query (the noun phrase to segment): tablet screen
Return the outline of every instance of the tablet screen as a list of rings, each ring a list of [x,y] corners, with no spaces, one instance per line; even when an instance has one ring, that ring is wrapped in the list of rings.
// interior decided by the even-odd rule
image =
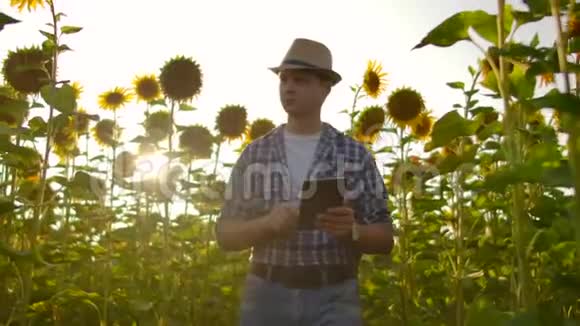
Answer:
[[[333,207],[342,206],[344,201],[344,191],[346,188],[344,178],[327,178],[323,179],[318,179],[306,180],[303,184],[300,196],[299,222],[298,229],[314,229],[317,214],[325,212],[328,208]]]

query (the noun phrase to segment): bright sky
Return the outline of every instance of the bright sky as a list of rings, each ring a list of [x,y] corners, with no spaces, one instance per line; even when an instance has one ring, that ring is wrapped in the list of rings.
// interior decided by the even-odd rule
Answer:
[[[322,118],[343,130],[349,121],[346,115],[337,115],[339,111],[352,105],[352,94],[348,87],[360,82],[368,59],[379,59],[388,75],[389,86],[386,94],[373,104],[383,104],[389,92],[400,86],[411,86],[422,93],[428,106],[438,117],[452,109],[453,103],[463,103],[463,95],[446,87],[445,82],[460,80],[468,83],[467,65],[475,65],[481,53],[466,41],[449,49],[430,47],[410,51],[429,31],[450,15],[463,10],[482,9],[495,13],[497,1],[415,0],[364,0],[350,1],[324,0],[262,1],[256,0],[234,1],[217,0],[207,1],[172,0],[159,1],[143,0],[121,0],[77,1],[55,0],[58,10],[68,14],[61,24],[81,26],[85,29],[78,34],[70,36],[64,40],[75,51],[62,54],[60,64],[59,78],[82,82],[84,90],[80,104],[92,113],[98,113],[103,117],[111,117],[110,113],[99,110],[96,105],[98,94],[116,86],[130,87],[134,75],[145,73],[158,73],[164,62],[176,55],[190,56],[200,64],[204,75],[202,93],[192,104],[200,111],[180,114],[178,118],[181,125],[200,123],[212,128],[219,108],[228,104],[240,104],[247,107],[250,120],[266,116],[278,124],[286,120],[278,99],[277,78],[266,68],[278,64],[293,39],[297,37],[311,38],[325,43],[333,52],[335,69],[343,75],[343,81],[333,90],[324,107]],[[4,58],[8,49],[42,43],[43,38],[38,31],[50,18],[48,10],[18,13],[15,8],[8,7],[9,0],[1,0],[0,10],[24,22],[8,26],[0,34],[0,57]],[[535,31],[541,30],[542,43],[552,43],[551,24],[535,25],[523,28],[517,35],[528,42]],[[132,128],[145,107],[134,104],[118,113],[125,127]],[[507,1],[522,9],[522,1]],[[136,135],[136,130],[127,130],[127,138]]]

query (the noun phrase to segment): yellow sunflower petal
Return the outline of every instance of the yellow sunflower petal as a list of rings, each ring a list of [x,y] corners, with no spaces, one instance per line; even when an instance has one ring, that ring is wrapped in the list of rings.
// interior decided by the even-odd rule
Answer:
[[[382,65],[375,61],[368,61],[366,70],[364,74],[363,83],[363,88],[368,95],[373,98],[378,98],[386,89],[387,83],[386,79],[387,73],[382,71]]]
[[[105,92],[99,95],[99,99],[98,103],[100,107],[106,110],[115,111],[122,107],[130,101],[132,100],[133,96],[126,88],[116,87],[113,89]]]

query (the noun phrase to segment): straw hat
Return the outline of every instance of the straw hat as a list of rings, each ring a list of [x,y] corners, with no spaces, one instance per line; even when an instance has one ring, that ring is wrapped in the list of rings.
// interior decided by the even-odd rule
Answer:
[[[283,70],[290,69],[309,69],[322,71],[328,73],[334,85],[341,81],[342,77],[332,69],[332,55],[329,49],[323,44],[319,42],[303,38],[298,38],[293,41],[281,63],[280,66],[268,68],[276,74]]]

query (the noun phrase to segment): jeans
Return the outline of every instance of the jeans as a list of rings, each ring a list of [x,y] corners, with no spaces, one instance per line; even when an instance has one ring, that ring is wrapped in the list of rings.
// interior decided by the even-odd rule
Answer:
[[[242,297],[240,326],[350,326],[363,326],[361,307],[358,290],[358,283],[356,279],[350,279],[341,283],[317,289],[299,289],[287,288],[279,284],[270,282],[250,273],[246,278]]]

